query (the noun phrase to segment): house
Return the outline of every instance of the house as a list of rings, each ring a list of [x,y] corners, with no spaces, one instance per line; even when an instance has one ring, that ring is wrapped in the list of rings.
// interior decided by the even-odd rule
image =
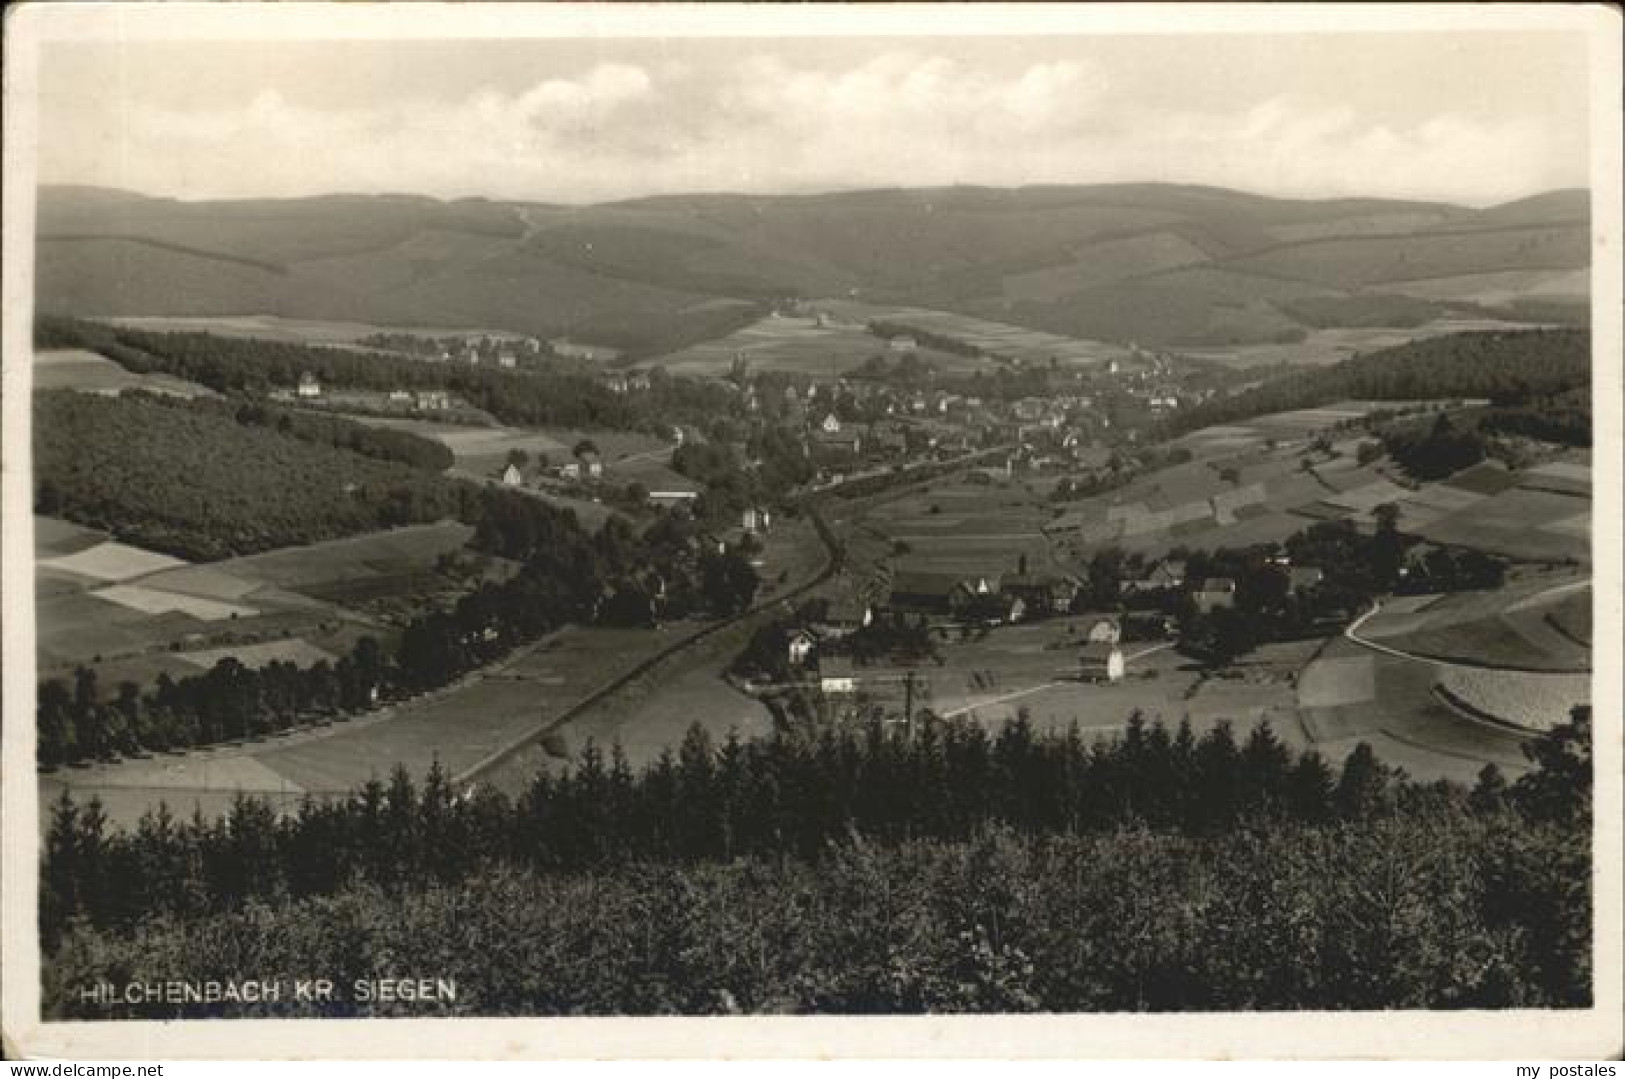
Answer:
[[[624,395],[628,393],[630,388],[628,380],[624,375],[611,373],[603,377],[603,386],[612,393],[619,395]]]
[[[497,358],[499,367],[507,369],[514,369],[517,365],[517,356],[511,351],[504,350],[499,353]]]
[[[416,391],[414,398],[414,407],[420,411],[442,411],[450,409],[451,401],[449,393],[441,390]]]
[[[827,637],[843,637],[869,626],[873,621],[873,606],[862,598],[854,597],[830,601],[822,618],[818,620],[818,628]]]
[[[570,480],[579,480],[582,475],[582,469],[580,463],[572,461],[559,466],[558,474],[561,479]]]
[[[941,572],[904,570],[896,573],[892,579],[888,606],[895,610],[915,613],[945,615],[961,615],[983,619],[994,617],[1008,619],[1013,613],[1017,618],[1022,613],[1008,599],[991,602],[983,597],[1001,597],[1000,578],[996,576],[965,576]]]
[[[745,509],[742,513],[742,527],[747,533],[760,534],[768,532],[771,524],[771,513],[767,508],[753,506]]]
[[[827,694],[850,694],[855,692],[857,679],[854,667],[850,659],[845,657],[831,657],[820,662],[820,689]]]
[[[1147,591],[1159,591],[1181,587],[1185,584],[1186,564],[1183,560],[1166,559],[1159,562],[1142,578],[1122,581],[1122,590],[1126,592]]]
[[[813,451],[824,456],[857,456],[861,453],[862,441],[860,434],[854,430],[845,430],[832,432],[822,429],[814,430],[811,445]]]
[[[515,487],[520,485],[523,480],[522,472],[516,464],[509,463],[502,474],[501,481],[505,486]]]
[[[958,613],[966,621],[990,625],[1012,624],[1021,621],[1026,612],[1025,601],[1019,596],[1003,591],[988,593],[972,592],[964,596],[958,607]]]
[[[648,498],[652,504],[669,507],[693,502],[698,496],[698,490],[671,487],[657,490],[651,490]]]
[[[902,353],[913,352],[917,349],[918,343],[915,337],[907,335],[898,335],[890,338],[888,342],[889,351]]]
[[[1084,681],[1103,682],[1116,682],[1124,677],[1125,663],[1121,649],[1112,643],[1092,643],[1084,646],[1080,653],[1080,675]]]
[[[815,650],[819,642],[817,635],[809,629],[803,628],[792,632],[787,642],[787,657],[790,664],[794,666],[803,666]]]
[[[1077,623],[1081,631],[1083,640],[1091,644],[1118,644],[1122,639],[1123,632],[1121,622],[1116,618],[1100,615],[1086,615]]]
[[[408,391],[402,389],[398,389],[389,392],[388,397],[389,402],[393,405],[410,405],[412,398],[412,394]]]
[[[1289,593],[1296,594],[1319,585],[1324,579],[1324,573],[1319,567],[1303,566],[1294,566],[1287,569]]]
[[[887,605],[890,609],[909,612],[947,615],[953,611],[955,593],[961,589],[962,581],[959,576],[948,573],[920,571],[899,571],[892,578]]]
[[[1068,578],[1052,575],[1020,573],[1002,578],[1002,590],[1006,593],[1018,597],[1023,601],[1026,614],[1037,617],[1048,616],[1068,611],[1078,590],[1077,584]]]
[[[577,455],[580,465],[580,473],[589,478],[597,479],[603,476],[603,465],[599,455],[596,451],[587,450]]]
[[[299,398],[312,399],[320,397],[322,390],[319,382],[313,373],[307,371],[300,374],[296,393]]]
[[[1233,607],[1235,598],[1236,586],[1234,579],[1224,577],[1204,579],[1194,593],[1193,598],[1197,608],[1202,614],[1210,613],[1216,609]]]
[[[832,412],[825,415],[819,426],[824,433],[834,434],[842,431],[842,423],[835,413]]]

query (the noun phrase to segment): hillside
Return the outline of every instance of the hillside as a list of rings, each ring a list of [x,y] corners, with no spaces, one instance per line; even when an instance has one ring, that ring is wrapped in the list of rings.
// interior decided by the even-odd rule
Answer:
[[[1586,192],[1552,192],[1486,210],[1391,200],[1284,200],[1212,188],[1147,183],[1069,187],[897,189],[802,196],[684,195],[575,208],[378,194],[191,203],[92,188],[46,186],[39,195],[40,310],[75,315],[279,315],[399,325],[488,326],[541,335],[565,334],[648,354],[726,334],[783,297],[843,296],[961,312],[1079,337],[1158,344],[1225,344],[1289,340],[1316,326],[1415,325],[1452,312],[1583,320],[1588,265]]]

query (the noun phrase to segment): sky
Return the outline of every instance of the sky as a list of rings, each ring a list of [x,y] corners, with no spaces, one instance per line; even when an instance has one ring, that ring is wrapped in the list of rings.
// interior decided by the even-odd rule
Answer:
[[[1288,33],[794,36],[202,41],[136,37],[44,43],[40,56],[38,167],[41,182],[91,184],[188,199],[367,191],[581,203],[690,191],[795,193],[868,187],[1160,181],[1209,184],[1290,197],[1376,196],[1490,205],[1548,189],[1588,184],[1585,39],[1565,31],[1483,31],[1442,33]]]

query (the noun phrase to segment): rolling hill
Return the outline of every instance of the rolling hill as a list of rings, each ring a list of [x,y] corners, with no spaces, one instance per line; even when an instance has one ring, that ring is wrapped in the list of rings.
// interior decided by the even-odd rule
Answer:
[[[44,312],[92,316],[273,314],[397,325],[486,326],[542,335],[567,334],[648,355],[728,332],[782,298],[836,296],[954,311],[1079,337],[1161,344],[1222,344],[1288,340],[1312,327],[1416,324],[1455,312],[1583,320],[1588,268],[1588,194],[1557,191],[1482,210],[1432,203],[1379,200],[1284,200],[1213,188],[1146,183],[1074,187],[894,189],[802,196],[682,195],[576,207],[379,194],[191,203],[85,187],[42,187],[39,200],[39,307]]]

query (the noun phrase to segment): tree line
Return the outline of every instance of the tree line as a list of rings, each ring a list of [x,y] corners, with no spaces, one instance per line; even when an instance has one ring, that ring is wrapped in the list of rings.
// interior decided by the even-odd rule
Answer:
[[[1456,398],[1486,398],[1518,403],[1590,386],[1590,331],[1578,328],[1488,331],[1452,334],[1412,341],[1324,367],[1276,379],[1234,395],[1214,398],[1167,418],[1159,434],[1172,437],[1209,426],[1234,423],[1269,413],[1316,407],[1347,399],[1404,400]]]
[[[81,347],[97,351],[135,373],[163,373],[194,381],[229,397],[263,397],[274,387],[292,388],[305,371],[314,374],[323,385],[374,391],[437,389],[447,391],[506,424],[667,431],[676,422],[702,423],[737,409],[737,396],[713,383],[652,374],[650,391],[634,395],[617,395],[593,378],[594,366],[553,358],[523,373],[457,363],[429,363],[386,352],[224,336],[199,332],[154,332],[44,315],[36,323],[35,338],[39,347]]]
[[[321,969],[357,970],[380,954],[467,977],[473,1012],[717,1012],[738,1009],[816,1011],[1581,1006],[1590,1001],[1590,714],[1578,709],[1572,721],[1534,746],[1534,771],[1510,784],[1490,765],[1474,788],[1409,780],[1361,745],[1336,769],[1314,752],[1289,749],[1263,725],[1239,742],[1226,725],[1200,737],[1133,720],[1120,736],[1090,744],[1076,731],[1040,735],[1019,719],[993,735],[972,724],[929,725],[908,736],[881,726],[713,747],[696,727],[678,750],[635,775],[616,750],[606,759],[589,745],[575,769],[537,778],[514,800],[487,788],[458,792],[437,767],[418,786],[401,770],[342,799],[282,813],[243,797],[222,820],[178,820],[161,808],[128,832],[110,831],[98,804],[57,803],[45,842],[41,913],[53,1010],[77,1015],[72,985],[119,970],[223,977],[250,956],[289,959],[329,940]],[[530,962],[556,947],[564,965]]]
[[[138,545],[192,560],[213,560],[464,514],[466,493],[421,464],[433,457],[396,439],[358,435],[341,425],[221,404],[132,393],[111,397],[60,390],[35,394],[35,507],[40,514],[65,517]]]
[[[162,673],[150,688],[127,681],[116,687],[100,686],[92,669],[80,668],[70,682],[51,678],[41,683],[38,700],[38,759],[45,767],[146,751],[163,751],[264,736],[438,688],[568,623],[646,624],[658,616],[730,615],[749,606],[758,585],[755,572],[740,552],[699,552],[680,529],[658,528],[638,537],[625,522],[612,517],[597,534],[584,533],[571,513],[505,490],[464,484],[476,549],[521,563],[519,571],[504,582],[486,582],[446,609],[429,611],[410,620],[391,644],[363,636],[344,657],[303,668],[280,660],[255,669],[227,656],[207,671],[178,679]]]

